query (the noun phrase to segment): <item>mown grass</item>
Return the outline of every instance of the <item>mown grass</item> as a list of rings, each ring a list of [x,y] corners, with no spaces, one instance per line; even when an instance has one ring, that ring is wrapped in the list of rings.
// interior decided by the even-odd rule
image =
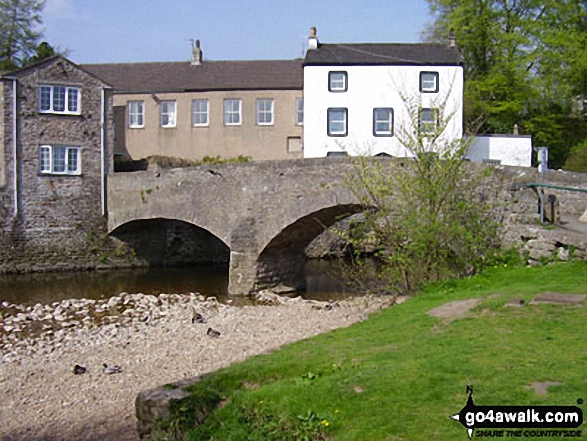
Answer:
[[[270,354],[256,357],[208,376],[193,388],[192,405],[197,406],[198,396],[209,397],[211,392],[222,404],[203,424],[188,431],[190,440],[290,440],[304,439],[327,440],[467,440],[464,428],[448,417],[460,410],[466,402],[465,385],[473,385],[477,405],[576,405],[579,398],[587,399],[587,307],[555,305],[529,305],[529,301],[537,294],[545,292],[587,294],[587,262],[576,262],[536,268],[500,268],[469,279],[433,285],[403,304],[386,310],[361,323],[286,346]],[[448,302],[478,297],[482,302],[466,317],[451,322],[430,316],[427,311]],[[527,386],[538,381],[557,381],[561,386],[550,386],[547,396],[541,396]],[[184,421],[183,431],[189,424],[193,407],[185,404],[174,412],[176,421]],[[524,304],[518,307],[504,306],[511,299],[524,299]]]

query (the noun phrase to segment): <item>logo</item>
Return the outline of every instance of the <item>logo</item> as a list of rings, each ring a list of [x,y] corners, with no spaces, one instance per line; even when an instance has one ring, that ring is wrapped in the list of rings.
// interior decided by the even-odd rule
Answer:
[[[468,399],[466,404],[458,413],[451,416],[451,418],[461,423],[467,431],[469,438],[475,433],[476,437],[543,437],[547,436],[562,437],[581,437],[581,430],[571,430],[580,427],[583,422],[583,412],[578,406],[478,406],[473,402],[473,386],[467,386]],[[580,405],[582,400],[577,400]]]

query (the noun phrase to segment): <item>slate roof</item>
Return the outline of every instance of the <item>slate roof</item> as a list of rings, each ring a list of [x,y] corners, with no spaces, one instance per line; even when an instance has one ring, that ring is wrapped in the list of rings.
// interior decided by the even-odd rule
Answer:
[[[301,90],[303,85],[302,60],[264,60],[262,61],[203,61],[201,65],[194,66],[189,62],[162,62],[140,63],[98,64],[86,64],[81,67],[107,82],[113,86],[116,92],[137,93],[198,91],[231,90]]]
[[[451,47],[442,44],[422,43],[366,43],[362,44],[319,44],[318,49],[308,50],[303,65],[450,65],[463,65],[463,59],[457,47]]]

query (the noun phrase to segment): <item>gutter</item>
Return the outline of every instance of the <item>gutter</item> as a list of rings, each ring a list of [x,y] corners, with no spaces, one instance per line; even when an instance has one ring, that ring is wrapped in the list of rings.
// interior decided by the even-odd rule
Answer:
[[[18,123],[17,86],[18,82],[17,78],[5,76],[4,78],[12,81],[12,130],[13,152],[13,164],[13,197],[14,201],[13,212],[14,217],[18,216],[19,212],[19,181],[18,170],[19,166],[18,157],[18,142],[17,138],[18,130],[17,131]]]
[[[106,213],[105,186],[105,114],[105,94],[103,86],[101,89],[101,109],[100,124],[101,128],[100,135],[101,161],[101,211],[103,217]]]

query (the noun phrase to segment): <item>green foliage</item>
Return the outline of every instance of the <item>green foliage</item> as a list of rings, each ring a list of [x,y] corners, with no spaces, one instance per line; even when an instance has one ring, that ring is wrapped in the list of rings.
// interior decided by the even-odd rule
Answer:
[[[473,173],[463,158],[470,144],[462,139],[450,141],[442,137],[452,115],[444,113],[445,106],[440,104],[438,122],[434,133],[423,132],[417,123],[420,106],[405,98],[408,113],[412,116],[412,126],[402,130],[396,136],[412,157],[392,167],[389,162],[378,162],[361,157],[352,159],[356,171],[349,176],[347,185],[367,210],[361,223],[356,224],[352,234],[348,237],[355,252],[353,264],[362,266],[361,253],[366,249],[375,249],[378,276],[392,292],[413,292],[424,283],[473,273],[480,269],[499,252],[499,244],[496,238],[496,227],[490,216],[492,208],[478,193],[478,188],[486,177],[485,173]]]
[[[587,137],[583,120],[578,121],[582,127],[579,133],[568,130],[572,104],[577,96],[587,94],[587,3],[580,0],[529,0],[521,2],[506,0],[427,0],[434,17],[429,39],[444,41],[449,29],[454,29],[464,58],[467,81],[465,91],[465,117],[468,124],[479,125],[481,133],[511,133],[515,123],[520,127],[520,133],[533,135],[534,145],[551,147],[551,164],[555,169],[562,166],[571,147]],[[580,139],[569,139],[579,135]]]
[[[565,170],[573,171],[576,172],[587,173],[587,139],[581,143],[577,145],[572,149],[570,154],[567,158],[564,166]]]
[[[33,56],[36,52],[38,41],[41,34],[39,27],[42,23],[41,13],[45,4],[45,0],[0,0],[0,70],[12,70],[23,66],[31,56]]]

